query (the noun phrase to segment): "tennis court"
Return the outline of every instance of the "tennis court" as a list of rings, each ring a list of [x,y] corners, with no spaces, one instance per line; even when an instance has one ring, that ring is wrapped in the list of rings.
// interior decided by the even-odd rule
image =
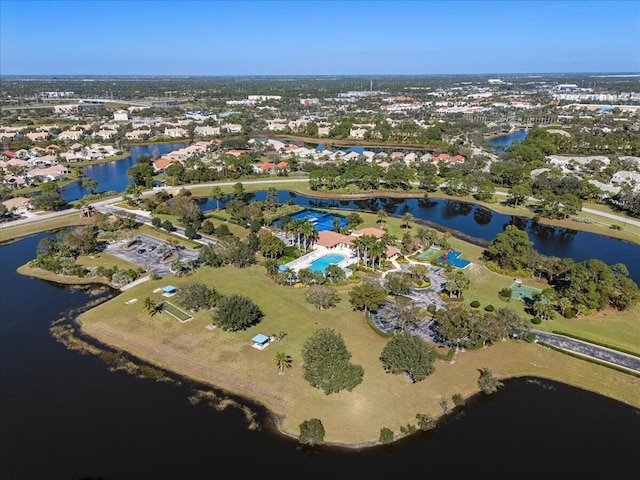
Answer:
[[[528,300],[528,301],[533,300],[533,294],[542,292],[542,289],[537,288],[524,285],[515,281],[510,287],[512,294],[512,298],[523,301]]]
[[[436,247],[430,247],[425,251],[418,254],[416,258],[419,260],[430,260],[434,257],[440,252],[440,249]]]

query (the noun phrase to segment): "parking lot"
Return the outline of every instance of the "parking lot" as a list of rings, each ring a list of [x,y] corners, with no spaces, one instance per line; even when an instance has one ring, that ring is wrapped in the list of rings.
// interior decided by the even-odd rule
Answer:
[[[105,252],[123,259],[140,266],[151,273],[155,273],[162,276],[172,273],[171,269],[171,265],[175,259],[164,262],[162,260],[174,253],[178,260],[184,264],[191,260],[197,260],[199,255],[197,250],[174,246],[165,241],[143,234],[136,236],[134,245],[127,247],[130,243],[132,239],[121,241],[111,244],[106,247]]]

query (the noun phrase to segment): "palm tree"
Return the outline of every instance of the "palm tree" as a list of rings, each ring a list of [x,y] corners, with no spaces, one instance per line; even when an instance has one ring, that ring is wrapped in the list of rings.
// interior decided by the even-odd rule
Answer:
[[[361,257],[361,253],[364,252],[365,248],[365,241],[363,237],[356,237],[352,242],[352,246],[356,251],[357,255],[359,261]]]
[[[300,224],[299,231],[303,238],[305,246],[305,248],[308,248],[308,243],[317,233],[314,226],[310,223],[305,221]]]
[[[371,242],[369,246],[369,253],[371,257],[372,263],[372,269],[375,270],[375,265],[376,259],[380,259],[380,264],[383,255],[386,250],[386,244],[380,241],[376,240]]]
[[[413,221],[414,217],[410,212],[406,212],[402,217],[402,224],[403,228],[410,228],[410,223]]]
[[[334,279],[341,279],[345,277],[344,272],[340,267],[335,264],[331,264],[329,265],[328,265],[325,271],[325,277],[329,278],[330,282],[333,283]]]
[[[212,188],[211,193],[212,199],[213,197],[216,201],[217,208],[215,209],[219,211],[219,200],[223,198],[224,197],[224,193],[220,187],[216,186]]]
[[[385,220],[388,216],[387,212],[383,209],[379,209],[377,212],[378,222],[380,224],[380,228],[383,228],[385,221]]]
[[[146,312],[152,315],[155,313],[157,304],[156,303],[156,302],[149,297],[146,297],[143,302],[144,307]]]
[[[292,357],[283,352],[277,351],[273,358],[273,363],[279,370],[279,375],[284,375],[284,368],[291,368],[292,364]]]

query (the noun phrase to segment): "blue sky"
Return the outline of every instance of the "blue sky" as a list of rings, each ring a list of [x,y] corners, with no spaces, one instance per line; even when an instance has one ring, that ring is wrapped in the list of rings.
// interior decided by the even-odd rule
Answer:
[[[640,72],[640,1],[381,1],[199,1],[93,0],[57,1],[0,0],[0,74],[171,75],[234,75],[433,74],[567,72]]]

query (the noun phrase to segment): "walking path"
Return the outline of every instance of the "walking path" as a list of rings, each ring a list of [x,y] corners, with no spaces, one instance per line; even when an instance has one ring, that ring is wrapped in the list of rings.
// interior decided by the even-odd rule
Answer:
[[[634,371],[640,373],[640,357],[628,354],[564,336],[551,333],[533,330],[537,341],[541,341],[558,348],[592,358],[615,365],[629,369]]]

